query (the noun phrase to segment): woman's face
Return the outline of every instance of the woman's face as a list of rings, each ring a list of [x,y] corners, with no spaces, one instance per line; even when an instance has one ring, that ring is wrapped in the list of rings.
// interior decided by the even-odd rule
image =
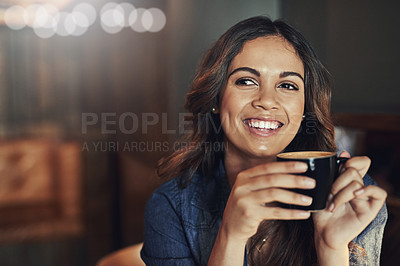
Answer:
[[[275,36],[268,36],[249,41],[245,43],[242,50],[233,60],[228,71],[227,83],[223,89],[219,109],[222,126],[224,131],[227,148],[226,152],[230,155],[238,156],[243,159],[250,158],[263,158],[274,156],[285,148],[292,141],[299,129],[304,111],[305,96],[304,91],[304,69],[302,61],[297,55],[293,47],[283,38]]]

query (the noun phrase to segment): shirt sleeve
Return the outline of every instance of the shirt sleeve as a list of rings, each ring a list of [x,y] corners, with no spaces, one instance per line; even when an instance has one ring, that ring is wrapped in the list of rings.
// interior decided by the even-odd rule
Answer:
[[[349,245],[350,261],[350,265],[368,265],[368,266],[372,265],[376,266],[380,265],[380,258],[384,228],[386,224],[388,215],[387,210],[386,204],[385,203],[373,221],[366,227],[362,233],[352,240],[353,245]],[[376,183],[371,177],[367,176],[364,179],[364,183],[366,186],[371,185],[376,185]]]
[[[196,265],[188,245],[187,242],[180,217],[178,191],[175,193],[166,193],[162,191],[156,191],[147,202],[145,214],[144,243],[141,253],[142,260],[148,265]]]

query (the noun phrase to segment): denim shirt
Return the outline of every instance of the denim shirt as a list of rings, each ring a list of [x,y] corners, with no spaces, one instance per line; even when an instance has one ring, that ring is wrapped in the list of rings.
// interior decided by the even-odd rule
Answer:
[[[203,176],[196,174],[187,188],[179,189],[179,179],[175,178],[161,185],[153,194],[147,203],[145,214],[145,238],[141,256],[146,265],[207,265],[221,222],[224,210],[230,193],[230,189],[222,162],[219,168],[212,176]],[[350,265],[370,265],[375,266],[379,265],[383,233],[387,218],[387,210],[385,204],[376,217],[361,234],[356,237],[352,242],[366,250],[366,256],[360,256],[350,250]],[[366,185],[377,184],[367,175],[363,178]],[[245,256],[244,265],[247,265],[245,249],[244,252]]]

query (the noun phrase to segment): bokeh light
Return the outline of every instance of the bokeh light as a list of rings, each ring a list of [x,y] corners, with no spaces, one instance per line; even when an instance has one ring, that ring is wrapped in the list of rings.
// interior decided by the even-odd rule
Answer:
[[[59,19],[56,28],[55,27],[56,33],[57,35],[65,37],[71,34],[69,32],[73,26],[67,24],[71,22],[72,21],[68,21],[68,17],[69,13],[65,12],[60,12],[59,15]]]
[[[163,11],[158,8],[137,8],[128,2],[120,3],[111,2],[105,4],[98,13],[94,7],[88,3],[80,3],[73,7],[72,12],[59,12],[56,6],[49,4],[31,4],[25,8],[18,5],[11,6],[4,12],[4,21],[9,28],[15,30],[19,30],[27,26],[31,27],[36,35],[41,38],[50,38],[56,34],[59,36],[80,36],[87,32],[88,28],[94,24],[99,13],[100,20],[100,24],[104,31],[110,34],[115,34],[119,32],[124,28],[130,28],[138,33],[149,32],[155,33],[160,31],[166,26],[166,17]]]
[[[74,36],[80,36],[84,34],[88,29],[90,25],[90,21],[88,17],[84,14],[80,12],[75,12],[75,11],[70,14],[70,17],[72,21],[75,25],[74,31],[71,32],[71,35]]]
[[[89,23],[88,26],[90,26],[95,22],[97,15],[95,8],[91,5],[87,3],[81,3],[74,7],[72,14],[73,13],[80,13],[85,15]]]
[[[131,28],[135,31],[141,33],[146,31],[146,29],[144,25],[143,24],[143,18],[146,11],[146,9],[144,8],[137,8],[136,11],[136,18],[131,25]],[[146,18],[145,16],[145,20],[146,22]]]
[[[21,6],[16,5],[9,8],[5,11],[4,18],[6,25],[10,28],[14,30],[18,30],[23,28],[26,26],[25,22],[21,23],[21,18],[24,18],[26,10]]]
[[[26,25],[33,28],[36,20],[38,11],[40,16],[40,11],[42,10],[41,5],[37,4],[31,4],[25,8],[24,17],[24,21]]]
[[[56,15],[57,15],[59,11],[58,10],[54,5],[48,4],[47,4],[39,6],[36,10],[34,19],[32,27],[35,28],[46,27],[50,27],[48,26],[56,21],[53,20]]]
[[[124,27],[129,27],[131,19],[130,18],[131,14],[137,14],[136,9],[132,4],[128,3],[122,3],[118,6],[123,10],[124,18]]]
[[[41,21],[40,25],[36,25],[33,29],[36,35],[41,38],[49,38],[55,35],[57,26],[59,22],[60,18],[60,14],[58,12],[56,13],[48,16],[46,20]]]
[[[107,32],[107,33],[114,34],[120,32],[124,26],[124,22],[125,20],[124,16],[124,12],[121,6],[116,3],[106,3],[101,10],[101,23],[103,30]]]
[[[150,32],[157,32],[162,30],[166,24],[166,17],[163,11],[157,8],[150,8],[145,12],[145,16],[147,17],[151,16],[152,17],[151,22],[152,20],[152,24],[147,26],[144,23],[145,28]],[[148,19],[149,21],[151,20],[149,19]]]

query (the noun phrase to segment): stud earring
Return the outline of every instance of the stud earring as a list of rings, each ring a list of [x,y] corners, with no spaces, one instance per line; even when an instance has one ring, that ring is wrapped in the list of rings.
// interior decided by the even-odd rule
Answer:
[[[302,119],[304,120],[306,117],[305,113],[304,115],[303,113]]]
[[[214,113],[216,113],[216,108],[214,106],[212,109],[212,113],[216,114]]]

